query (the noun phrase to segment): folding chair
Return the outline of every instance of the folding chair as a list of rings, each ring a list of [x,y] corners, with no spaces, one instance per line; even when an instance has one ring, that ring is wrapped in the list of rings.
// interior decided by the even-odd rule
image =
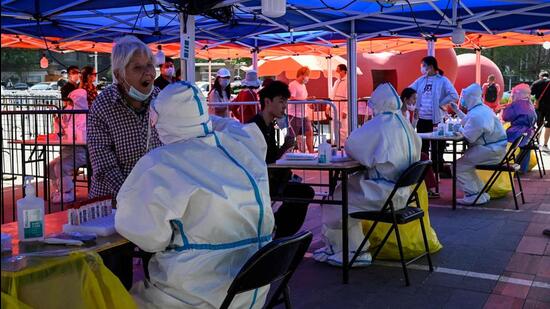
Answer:
[[[543,126],[541,124],[535,131],[533,135],[529,141],[525,146],[520,147],[521,151],[518,157],[518,164],[522,162],[524,158],[529,152],[529,150],[533,150],[535,154],[537,161],[537,165],[541,179],[545,175],[546,173],[543,159],[542,158],[542,151],[539,142],[542,131]]]
[[[223,309],[229,308],[232,301],[237,294],[253,290],[275,282],[281,282],[268,302],[265,308],[272,308],[277,305],[283,303],[287,309],[291,309],[290,294],[288,284],[291,278],[305,254],[312,240],[312,232],[306,231],[290,237],[280,238],[272,241],[262,248],[251,257],[241,269],[229,288],[227,295],[220,308]]]
[[[518,171],[520,170],[520,165],[514,162],[519,162],[515,156],[515,152],[523,140],[526,136],[526,134],[522,134],[512,143],[502,161],[498,164],[486,165],[476,165],[476,169],[483,170],[493,171],[493,173],[477,196],[473,203],[474,205],[484,192],[488,192],[494,184],[503,171],[508,173],[512,189],[516,210],[519,210],[517,199],[517,195],[521,195],[522,203],[525,204],[524,196],[520,178]],[[512,173],[515,173],[518,181],[519,193],[516,193]]]
[[[364,246],[379,222],[388,223],[392,225],[385,236],[372,257],[373,262],[394,229],[395,231],[402,266],[407,287],[410,285],[407,268],[408,265],[427,255],[430,272],[433,271],[433,267],[429,251],[429,247],[423,219],[424,213],[421,208],[417,192],[426,175],[427,169],[432,163],[430,160],[416,162],[404,171],[397,181],[392,191],[380,211],[366,211],[350,213],[351,217],[357,219],[374,221],[374,222],[351,260],[349,267],[351,268],[356,259],[362,252]],[[405,261],[398,225],[406,224],[415,220],[419,220],[421,228],[425,249],[424,253],[408,261]],[[409,187],[415,185],[407,201],[406,208],[395,210],[392,199],[396,193],[400,188]],[[417,206],[409,206],[414,202]]]

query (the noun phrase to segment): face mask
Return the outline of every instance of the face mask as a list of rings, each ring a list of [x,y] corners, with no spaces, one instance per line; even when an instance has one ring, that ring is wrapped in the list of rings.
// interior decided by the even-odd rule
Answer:
[[[414,111],[416,109],[416,105],[414,104],[407,104],[407,110],[410,111]]]
[[[79,82],[79,78],[78,74],[73,74],[75,75],[70,75],[70,79],[73,83],[77,83]]]
[[[173,67],[171,67],[166,70],[166,75],[170,76],[168,77],[173,77],[175,73],[175,68]]]
[[[149,98],[154,89],[153,85],[151,85],[151,87],[148,93],[143,93],[138,90],[132,86],[130,84],[130,88],[128,91],[128,95],[133,99],[139,102],[143,102]]]
[[[97,86],[98,84],[98,82],[94,80],[93,83],[94,86]]]
[[[67,79],[68,77],[68,75],[66,74],[62,74],[62,78]]]
[[[303,81],[305,85],[306,84],[309,82],[309,77],[304,77]]]
[[[223,87],[221,88],[226,88],[229,84],[229,80],[227,79],[220,79],[220,81],[219,81],[221,86]]]
[[[420,69],[422,75],[425,75],[427,72],[427,70],[425,66],[423,64]]]

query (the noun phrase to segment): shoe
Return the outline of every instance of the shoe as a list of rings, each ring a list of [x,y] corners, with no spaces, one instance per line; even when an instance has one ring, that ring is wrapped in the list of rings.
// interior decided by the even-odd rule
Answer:
[[[477,195],[477,194],[470,195],[470,196],[459,199],[457,199],[457,203],[462,205],[469,206],[479,206],[487,204],[490,200],[490,195],[487,193],[483,193],[477,201],[476,204],[473,203]]]
[[[67,192],[63,193],[63,203],[70,203],[74,201],[74,192],[72,191]],[[52,201],[53,203],[57,204],[61,203],[61,193],[59,192],[55,192],[53,196]]]
[[[434,191],[428,190],[428,198],[431,199],[439,198],[440,196],[440,194]]]
[[[543,231],[543,235],[550,236],[550,229],[546,229],[544,230]]]
[[[548,145],[543,145],[545,146],[542,146],[541,150],[545,152],[550,152],[550,147],[549,149]]]
[[[352,266],[352,268],[359,268],[368,266],[372,264],[372,257],[370,253],[366,252],[357,257]],[[334,254],[328,257],[327,261],[326,262],[330,265],[338,267],[342,267],[343,263],[343,259],[341,251],[340,253]],[[355,252],[350,252],[349,256],[349,260],[350,262]]]
[[[313,256],[314,260],[318,261],[319,262],[327,262],[328,257],[332,255],[334,255],[334,253],[331,246],[326,246],[324,247],[323,247],[314,251]]]

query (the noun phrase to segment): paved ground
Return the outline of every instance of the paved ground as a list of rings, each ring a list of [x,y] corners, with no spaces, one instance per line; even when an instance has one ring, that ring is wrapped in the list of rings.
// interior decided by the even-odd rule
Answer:
[[[450,207],[450,180],[442,180],[442,198],[431,200],[429,213],[432,225],[444,248],[433,256],[436,272],[430,273],[424,265],[414,265],[410,273],[412,286],[405,287],[400,264],[393,262],[378,262],[366,268],[352,270],[349,285],[341,284],[341,271],[337,268],[315,262],[309,253],[291,282],[292,301],[296,308],[492,308],[550,308],[550,239],[542,234],[543,228],[550,228],[550,174],[541,180],[536,171],[523,176],[526,204],[520,206],[520,211],[515,211],[511,194],[505,198],[493,201],[484,208],[460,207],[454,212]],[[315,236],[310,252],[322,245],[320,237],[320,207],[316,205],[311,208],[304,228],[313,231]],[[545,155],[546,166],[550,166],[550,156]]]

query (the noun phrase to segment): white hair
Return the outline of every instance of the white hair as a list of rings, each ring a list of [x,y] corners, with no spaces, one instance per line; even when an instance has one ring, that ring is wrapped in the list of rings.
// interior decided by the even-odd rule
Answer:
[[[115,74],[117,71],[120,78],[125,78],[125,69],[133,55],[137,52],[146,54],[149,59],[153,61],[153,55],[151,51],[148,46],[136,37],[131,35],[127,35],[116,40],[112,50],[111,58],[111,62],[113,79],[116,83],[117,79]]]

